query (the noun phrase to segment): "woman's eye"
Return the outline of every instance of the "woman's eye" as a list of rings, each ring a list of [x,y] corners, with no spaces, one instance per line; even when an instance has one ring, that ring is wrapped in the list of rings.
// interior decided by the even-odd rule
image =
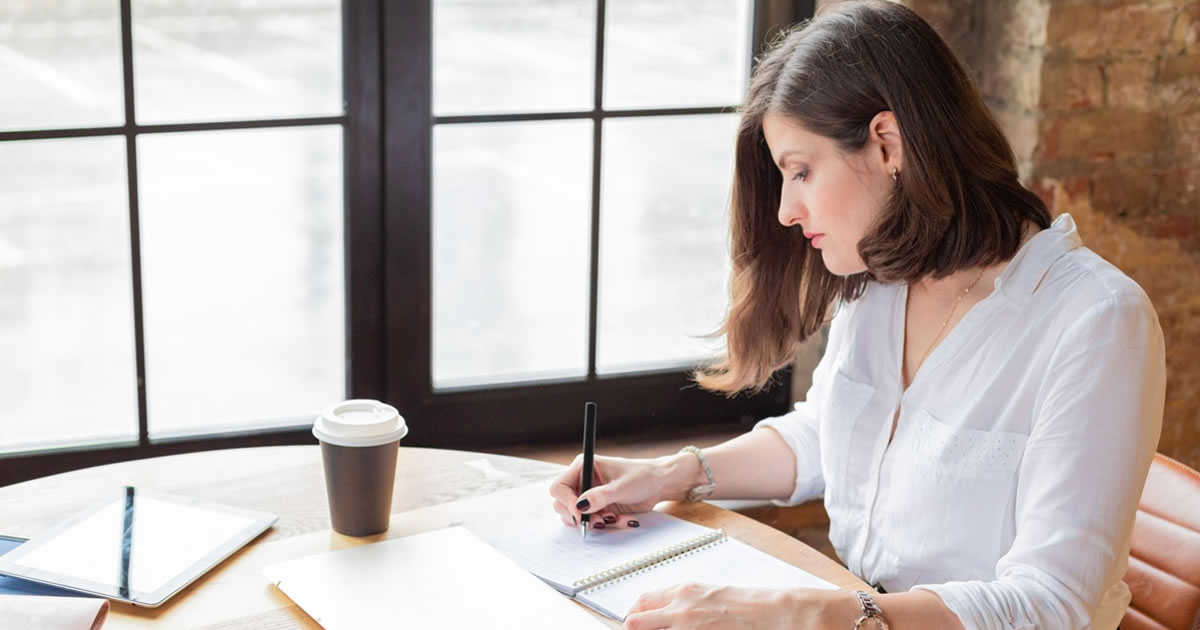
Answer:
[[[804,169],[798,172],[791,178],[794,180],[805,181],[808,175],[808,169]]]

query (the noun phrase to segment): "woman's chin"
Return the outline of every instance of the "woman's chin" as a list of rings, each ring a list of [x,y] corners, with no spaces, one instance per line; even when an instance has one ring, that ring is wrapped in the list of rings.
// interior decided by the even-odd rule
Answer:
[[[866,267],[861,260],[848,261],[831,252],[825,250],[821,250],[821,254],[823,262],[826,268],[831,274],[839,276],[851,276],[865,271]]]

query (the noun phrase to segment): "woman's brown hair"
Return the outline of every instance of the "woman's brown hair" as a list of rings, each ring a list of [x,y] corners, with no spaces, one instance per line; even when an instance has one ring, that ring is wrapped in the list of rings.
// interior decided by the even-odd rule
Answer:
[[[793,361],[798,345],[820,329],[836,300],[849,301],[861,296],[868,281],[912,283],[926,276],[943,278],[958,270],[1002,262],[1017,253],[1026,221],[1048,228],[1051,217],[1043,201],[1019,183],[1014,153],[960,61],[930,26],[907,7],[881,0],[837,4],[816,18],[782,34],[759,61],[753,76],[737,133],[731,219],[731,305],[718,335],[726,337],[726,357],[695,372],[696,380],[706,388],[731,394],[764,388],[775,371]],[[785,228],[777,220],[782,180],[762,133],[764,115],[785,115],[812,132],[831,139],[843,154],[859,153],[868,142],[870,121],[881,111],[892,111],[900,130],[905,166],[875,225],[857,246],[867,272],[841,278],[829,272],[798,226]]]

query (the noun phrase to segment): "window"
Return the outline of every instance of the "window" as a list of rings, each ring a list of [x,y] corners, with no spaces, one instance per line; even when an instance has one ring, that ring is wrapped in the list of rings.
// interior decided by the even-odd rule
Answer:
[[[702,336],[718,328],[725,308],[727,272],[725,233],[736,111],[745,90],[753,52],[769,26],[812,14],[811,2],[750,2],[746,0],[500,0],[486,3],[432,0],[426,14],[385,14],[386,58],[413,61],[385,70],[384,83],[408,86],[401,98],[387,102],[387,145],[407,148],[404,156],[389,155],[385,169],[387,229],[386,276],[414,278],[412,286],[389,286],[385,296],[388,368],[383,389],[388,399],[412,416],[410,442],[485,448],[499,443],[574,439],[583,401],[597,400],[605,418],[602,434],[741,420],[783,410],[787,387],[732,400],[700,391],[687,377],[691,367],[721,350]]]
[[[0,81],[9,88],[0,108],[0,264],[0,354],[7,357],[0,378],[0,451],[128,443],[294,424],[320,405],[346,395],[343,213],[342,11],[337,0],[221,0],[194,5],[162,0],[83,3],[51,0],[37,3],[8,3],[0,12]]]
[[[0,350],[7,357],[0,378],[0,482],[106,461],[204,448],[312,442],[305,425],[322,405],[346,397],[377,397],[397,405],[413,427],[408,443],[462,448],[574,438],[583,400],[600,401],[607,431],[735,420],[781,410],[787,388],[733,401],[699,391],[686,377],[689,366],[720,349],[700,337],[719,325],[725,297],[724,229],[736,112],[755,51],[770,26],[812,14],[812,2],[773,0],[533,0],[384,2],[380,0],[230,0],[185,4],[164,0],[50,1],[0,8],[0,83],[11,86],[0,113]]]
[[[433,384],[437,388],[550,378],[576,378],[652,367],[681,368],[716,353],[697,338],[718,328],[724,307],[726,202],[736,115],[749,67],[751,21],[745,0],[608,1],[599,17],[595,0],[568,0],[540,3],[536,12],[524,1],[480,3],[457,0],[434,1],[433,56]],[[591,249],[599,244],[596,311],[589,309]],[[592,240],[593,196],[599,189],[599,239]],[[602,19],[603,38],[595,37]],[[499,33],[494,24],[511,25]]]

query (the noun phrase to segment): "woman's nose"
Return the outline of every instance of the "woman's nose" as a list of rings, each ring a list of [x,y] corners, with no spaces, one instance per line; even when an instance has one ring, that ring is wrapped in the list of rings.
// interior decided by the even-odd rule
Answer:
[[[781,201],[778,211],[778,220],[783,226],[788,227],[800,224],[803,217],[806,216],[803,205],[797,200],[789,199],[785,196]]]

